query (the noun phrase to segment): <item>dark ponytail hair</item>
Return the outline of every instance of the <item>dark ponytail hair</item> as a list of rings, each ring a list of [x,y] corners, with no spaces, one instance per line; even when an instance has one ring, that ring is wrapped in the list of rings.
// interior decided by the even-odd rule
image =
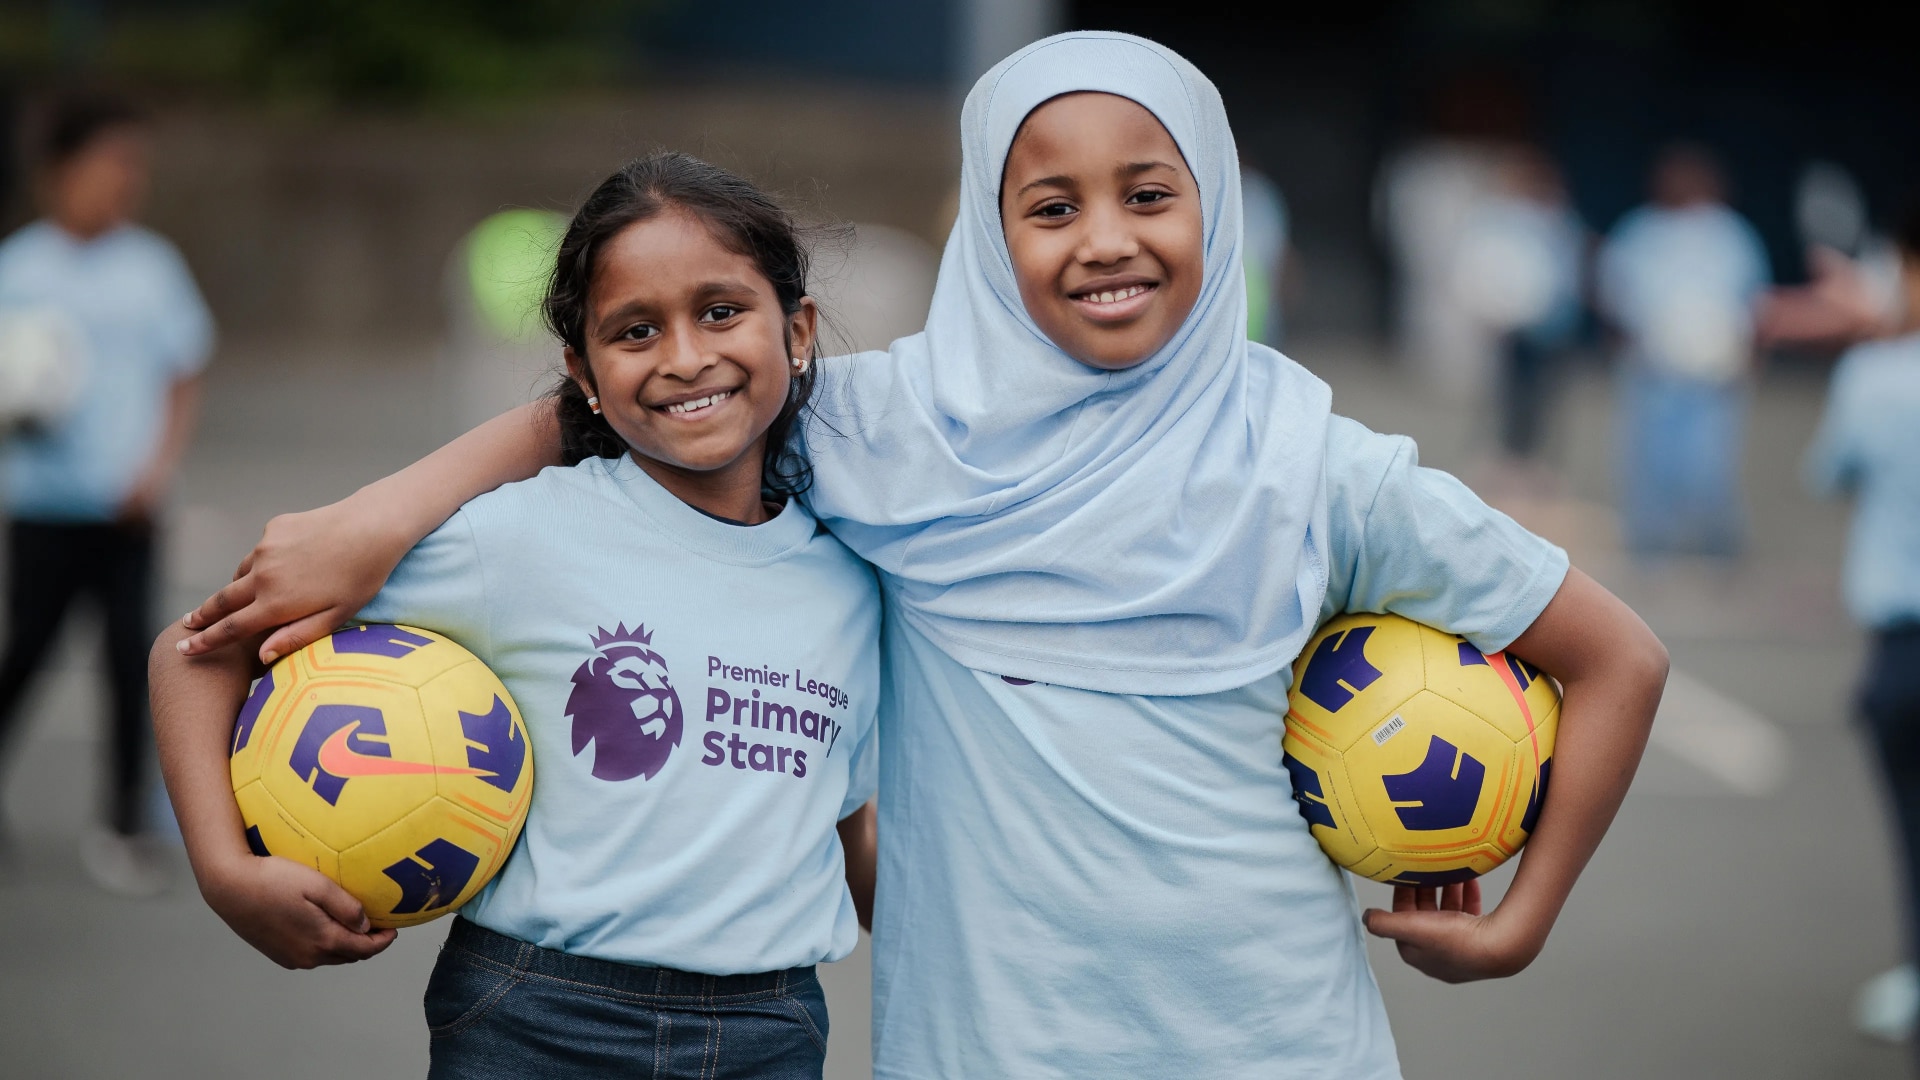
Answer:
[[[751,260],[772,286],[784,314],[801,311],[810,259],[792,217],[766,194],[735,174],[684,153],[661,151],[629,162],[595,188],[574,216],[559,247],[555,269],[543,307],[549,329],[584,362],[587,357],[585,330],[589,294],[602,247],[626,228],[674,207],[698,216],[726,248]],[[786,404],[767,431],[762,488],[773,497],[799,495],[810,486],[811,470],[795,436],[796,424],[812,393],[815,365],[809,364],[806,373],[793,375]],[[569,465],[590,457],[620,457],[629,449],[603,417],[591,412],[584,393],[572,378],[562,378],[552,392],[559,425],[563,458]]]

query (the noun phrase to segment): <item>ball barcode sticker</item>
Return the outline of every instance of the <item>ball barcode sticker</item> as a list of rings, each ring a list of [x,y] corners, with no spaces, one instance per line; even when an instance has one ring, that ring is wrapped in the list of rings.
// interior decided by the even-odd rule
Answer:
[[[1376,745],[1382,745],[1405,728],[1406,724],[1400,715],[1395,714],[1372,733],[1372,738]]]

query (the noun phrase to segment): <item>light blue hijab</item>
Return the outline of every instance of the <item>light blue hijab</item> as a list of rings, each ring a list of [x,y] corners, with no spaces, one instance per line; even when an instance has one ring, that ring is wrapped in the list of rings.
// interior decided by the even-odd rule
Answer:
[[[912,624],[958,663],[989,673],[1112,693],[1189,696],[1243,686],[1291,663],[1312,629],[1326,588],[1324,458],[1330,395],[1324,383],[1288,359],[1247,339],[1238,158],[1221,100],[1214,86],[1186,60],[1151,41],[1116,33],[1078,32],[1036,41],[986,72],[965,100],[959,217],[946,246],[925,331],[877,352],[825,361],[807,441],[816,478],[810,506],[844,543],[881,569],[893,615]],[[1017,129],[1033,108],[1073,91],[1103,91],[1131,99],[1151,111],[1170,132],[1198,181],[1204,228],[1204,280],[1195,308],[1169,343],[1134,369],[1109,373],[1080,364],[1050,342],[1023,308],[1002,230],[998,197],[1004,162]]]

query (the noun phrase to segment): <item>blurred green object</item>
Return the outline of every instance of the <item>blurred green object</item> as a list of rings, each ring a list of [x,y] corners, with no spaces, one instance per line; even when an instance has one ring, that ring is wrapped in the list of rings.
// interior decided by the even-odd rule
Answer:
[[[529,342],[542,330],[538,312],[552,274],[556,252],[567,225],[566,216],[550,211],[531,209],[510,209],[488,216],[468,234],[465,244],[466,269],[474,307],[482,322],[503,340],[519,343]]]
[[[1248,337],[1251,341],[1266,342],[1273,289],[1264,266],[1250,256],[1244,260],[1248,323]]]

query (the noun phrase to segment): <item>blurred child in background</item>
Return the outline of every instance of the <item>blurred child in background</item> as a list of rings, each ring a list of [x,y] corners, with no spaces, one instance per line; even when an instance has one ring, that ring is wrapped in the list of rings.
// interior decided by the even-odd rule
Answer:
[[[1874,633],[1872,653],[1863,681],[1859,704],[1887,786],[1905,857],[1909,949],[1920,943],[1920,205],[1913,207],[1899,230],[1905,312],[1894,337],[1855,346],[1843,356],[1833,375],[1825,414],[1806,463],[1809,483],[1823,494],[1853,496],[1855,508],[1844,576],[1845,599],[1853,616]],[[1871,984],[1862,1001],[1862,1026],[1882,1034],[1911,1030],[1916,1002],[1911,968],[1892,972]]]
[[[1627,544],[1638,555],[1681,553],[1733,555],[1740,547],[1742,526],[1739,486],[1748,384],[1753,365],[1754,309],[1771,279],[1767,254],[1753,226],[1724,203],[1724,182],[1716,161],[1701,148],[1679,144],[1662,153],[1653,170],[1651,204],[1629,212],[1608,236],[1600,255],[1597,282],[1600,306],[1623,337],[1622,375],[1616,443],[1620,450],[1619,493]]]
[[[1558,166],[1542,149],[1520,144],[1503,155],[1493,190],[1481,198],[1464,222],[1454,258],[1452,283],[1458,306],[1499,341],[1499,430],[1505,477],[1521,489],[1547,486],[1551,478],[1539,460],[1555,399],[1562,357],[1582,325],[1582,268],[1587,240],[1585,227],[1571,205]]]
[[[74,599],[88,595],[103,608],[111,698],[109,829],[90,831],[80,848],[86,870],[104,889],[132,895],[152,894],[165,884],[156,856],[140,842],[146,770],[146,642],[151,641],[156,519],[194,429],[201,372],[213,344],[213,323],[183,259],[168,240],[134,223],[148,189],[150,141],[144,114],[120,100],[90,98],[65,101],[55,108],[44,144],[43,216],[0,243],[0,312],[30,313],[69,325],[75,349],[65,362],[83,372],[74,407],[5,443],[4,504],[9,519],[7,637],[0,663],[0,739],[13,732],[30,678],[41,666]]]

